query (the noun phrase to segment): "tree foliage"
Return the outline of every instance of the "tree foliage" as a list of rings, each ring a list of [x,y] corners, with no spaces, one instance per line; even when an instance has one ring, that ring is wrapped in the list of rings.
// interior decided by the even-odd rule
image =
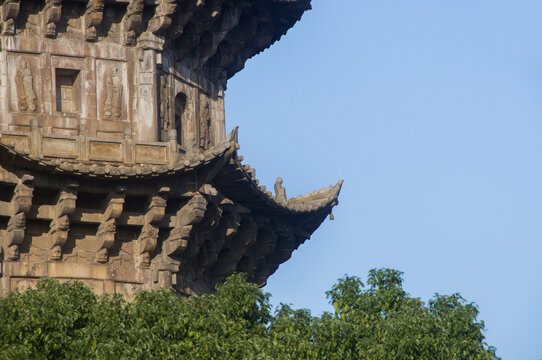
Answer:
[[[474,304],[468,303],[458,294],[447,296],[437,295],[426,304],[419,299],[410,297],[402,287],[402,273],[388,269],[370,270],[366,288],[358,277],[344,277],[326,293],[336,312],[315,317],[307,310],[297,310],[283,304],[272,314],[268,295],[245,280],[242,274],[233,275],[222,285],[218,286],[216,294],[185,300],[166,290],[139,293],[133,302],[127,302],[117,295],[96,296],[88,287],[79,282],[62,283],[51,280],[44,280],[38,283],[37,289],[30,289],[22,293],[12,293],[0,301],[0,359],[274,359],[372,359],[454,359],[475,360],[498,359],[494,349],[484,342],[484,323],[477,320],[478,310]]]

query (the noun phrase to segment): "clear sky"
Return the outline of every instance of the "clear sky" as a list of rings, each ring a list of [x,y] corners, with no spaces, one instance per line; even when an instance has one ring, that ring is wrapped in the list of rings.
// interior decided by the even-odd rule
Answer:
[[[542,352],[542,0],[313,0],[313,7],[280,42],[248,62],[244,70],[230,80],[226,94],[227,128],[240,125],[240,152],[256,170],[261,183],[272,189],[277,176],[282,176],[289,198],[345,180],[334,222],[327,220],[315,233],[270,279],[265,289],[273,295],[273,303],[291,303],[297,308],[308,308],[316,315],[330,308],[324,294],[344,273],[365,279],[370,268],[387,267],[404,271],[405,289],[413,296],[428,300],[436,293],[449,294],[457,292],[480,306],[480,318],[486,322],[488,343],[496,347],[502,359],[541,360]]]

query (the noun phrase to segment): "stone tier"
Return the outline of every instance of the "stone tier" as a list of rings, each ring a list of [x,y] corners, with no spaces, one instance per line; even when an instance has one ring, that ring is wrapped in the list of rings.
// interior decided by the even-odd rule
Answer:
[[[99,293],[121,293],[129,297],[137,290],[171,287],[184,296],[213,291],[215,284],[234,272],[244,272],[257,285],[264,285],[268,277],[311,235],[337,204],[341,184],[293,199],[288,200],[279,180],[275,196],[257,184],[253,169],[242,164],[242,158],[238,154],[237,134],[235,130],[225,141],[206,151],[167,165],[138,163],[131,166],[99,160],[92,165],[72,159],[48,159],[32,156],[0,140],[0,258],[0,289],[3,294],[16,289],[23,290],[44,276],[63,280],[78,279],[87,283]]]
[[[2,36],[16,36],[23,32],[38,34],[45,38],[75,39],[90,42],[109,42],[149,49],[165,50],[174,53],[176,62],[185,62],[192,71],[204,74],[209,80],[223,83],[243,68],[246,61],[274,43],[292,27],[310,7],[310,0],[108,0],[75,1],[71,0],[4,0],[1,6]]]

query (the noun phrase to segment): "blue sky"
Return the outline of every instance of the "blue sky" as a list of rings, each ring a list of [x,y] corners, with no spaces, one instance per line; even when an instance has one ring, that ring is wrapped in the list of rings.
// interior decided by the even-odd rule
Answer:
[[[404,271],[405,289],[412,295],[427,300],[435,293],[448,294],[458,292],[480,307],[480,318],[486,322],[488,343],[496,347],[502,359],[542,360],[542,85],[542,1],[458,0],[451,1],[429,0],[313,0],[313,9],[279,42],[247,63],[245,69],[229,81],[226,97],[227,128],[240,125],[240,152],[256,170],[261,183],[272,189],[276,177],[282,176],[289,198],[333,184],[342,177],[345,181],[334,221],[328,221],[271,277],[265,290],[271,293],[275,304],[283,302],[310,309],[316,315],[330,308],[324,294],[338,278],[348,273],[365,279],[370,268],[389,267]]]

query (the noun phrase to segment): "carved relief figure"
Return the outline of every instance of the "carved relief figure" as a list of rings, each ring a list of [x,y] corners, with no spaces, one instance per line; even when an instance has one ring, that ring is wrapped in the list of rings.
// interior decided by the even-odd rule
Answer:
[[[169,103],[167,83],[167,75],[161,75],[160,78],[160,120],[161,124],[160,129],[161,140],[166,142],[167,138],[167,133],[171,126],[169,116]]]
[[[203,149],[208,149],[210,145],[210,128],[211,124],[210,107],[209,103],[202,95],[202,100],[200,103],[200,110],[199,133],[199,146]]]
[[[122,94],[123,88],[122,84],[121,79],[118,73],[118,68],[111,68],[106,76],[105,81],[105,90],[104,109],[104,117],[107,119],[119,119],[121,115],[122,103]]]
[[[23,59],[20,67],[16,75],[16,84],[18,100],[18,107],[19,111],[26,111],[35,112],[37,109],[37,96],[34,90],[34,83],[33,76],[31,71],[28,67],[28,63],[26,59]]]

